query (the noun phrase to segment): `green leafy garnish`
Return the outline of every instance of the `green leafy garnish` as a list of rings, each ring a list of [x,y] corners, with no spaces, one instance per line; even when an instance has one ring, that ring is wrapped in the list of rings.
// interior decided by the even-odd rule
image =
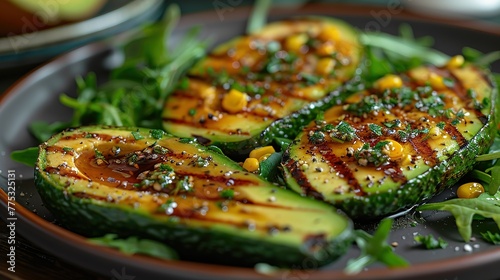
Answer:
[[[275,182],[279,179],[280,173],[278,168],[281,162],[283,152],[276,152],[272,154],[266,159],[264,160],[260,163],[260,171],[259,175],[265,179],[269,181]]]
[[[431,234],[428,235],[416,235],[414,238],[415,241],[423,246],[427,249],[443,249],[447,247],[448,245],[449,244],[440,237],[437,239]]]
[[[467,242],[471,239],[472,228],[471,228],[474,216],[479,216],[483,218],[492,218],[500,229],[500,192],[498,192],[493,196],[483,192],[478,198],[472,199],[464,199],[458,198],[436,203],[431,203],[423,205],[417,208],[420,211],[432,210],[449,211],[455,218],[458,230],[464,241]]]
[[[22,163],[28,166],[33,167],[35,166],[39,151],[39,147],[28,147],[30,148],[25,148],[27,149],[13,151],[10,155],[12,160]]]
[[[234,198],[234,190],[230,189],[225,189],[221,191],[219,195],[220,195],[221,198],[230,199]]]
[[[377,262],[380,262],[391,268],[408,266],[409,264],[405,259],[395,253],[390,245],[386,241],[391,230],[393,219],[383,219],[380,223],[373,236],[362,230],[356,230],[355,235],[355,241],[361,252],[360,256],[354,259],[349,260],[347,265],[344,271],[349,274],[353,274],[361,272],[366,267]]]
[[[500,232],[496,233],[493,233],[489,231],[482,233],[481,234],[484,240],[495,245],[500,245]]]
[[[177,253],[172,249],[166,245],[157,241],[146,239],[140,239],[134,236],[125,238],[124,239],[118,238],[118,235],[114,234],[107,234],[101,237],[91,238],[88,240],[92,243],[104,246],[115,248],[124,253],[128,255],[139,254],[147,255],[163,259],[173,260],[171,259],[178,259]]]

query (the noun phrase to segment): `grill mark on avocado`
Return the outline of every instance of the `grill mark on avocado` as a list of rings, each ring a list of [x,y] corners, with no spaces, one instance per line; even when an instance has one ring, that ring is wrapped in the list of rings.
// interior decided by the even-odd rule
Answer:
[[[285,163],[286,167],[290,170],[291,175],[297,182],[299,186],[304,192],[306,195],[320,200],[324,200],[324,196],[315,189],[310,183],[304,172],[301,170],[298,162],[290,158],[287,159]],[[284,156],[288,157],[287,155]]]
[[[359,182],[355,177],[352,170],[350,168],[346,163],[346,162],[341,159],[334,154],[329,146],[325,144],[320,144],[318,147],[319,152],[329,165],[332,168],[340,175],[337,176],[346,180],[349,186],[354,192],[358,196],[366,196],[367,194],[363,189]]]
[[[455,126],[447,124],[444,128],[444,129],[451,137],[451,138],[457,142],[460,148],[461,148],[467,145],[468,143],[468,141],[467,140]]]
[[[408,140],[415,150],[417,155],[422,156],[422,158],[426,161],[428,161],[431,166],[435,165],[437,160],[435,153],[428,143],[429,142],[425,140],[423,135],[419,135],[416,137],[412,138],[408,139]]]

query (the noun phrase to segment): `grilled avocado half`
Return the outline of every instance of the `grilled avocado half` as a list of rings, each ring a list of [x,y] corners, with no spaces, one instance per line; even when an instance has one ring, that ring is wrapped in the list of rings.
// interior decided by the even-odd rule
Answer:
[[[251,265],[262,262],[280,266],[300,265],[304,260],[313,260],[320,264],[331,262],[344,253],[351,244],[352,222],[329,204],[301,196],[296,193],[271,184],[254,174],[244,171],[239,165],[223,155],[204,146],[171,136],[160,130],[116,128],[92,126],[68,130],[56,135],[41,145],[35,172],[35,183],[45,205],[63,225],[86,236],[98,236],[113,232],[123,237],[132,235],[164,242],[176,250],[181,258],[228,264]]]
[[[164,129],[171,134],[181,137],[196,137],[203,142],[219,146],[226,154],[234,157],[246,156],[251,149],[269,144],[274,137],[294,138],[302,127],[314,119],[315,114],[340,102],[343,98],[336,89],[354,77],[360,68],[363,52],[356,30],[346,23],[335,19],[323,17],[298,18],[270,23],[256,34],[238,37],[217,47],[204,59],[194,66],[180,89],[172,93],[166,100],[162,116]]]
[[[346,104],[333,107],[325,112],[323,118],[318,118],[304,129],[285,153],[282,162],[287,183],[295,191],[330,203],[344,210],[352,218],[371,218],[391,214],[423,202],[455,183],[474,166],[476,156],[488,150],[492,142],[496,128],[496,122],[494,109],[497,98],[497,89],[487,71],[469,64],[458,67],[443,67],[421,66],[401,75],[389,75],[376,82],[373,88],[353,95],[346,100]]]

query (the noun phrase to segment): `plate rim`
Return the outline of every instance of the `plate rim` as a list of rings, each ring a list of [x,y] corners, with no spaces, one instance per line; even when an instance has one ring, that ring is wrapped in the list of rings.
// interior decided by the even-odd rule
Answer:
[[[36,36],[28,41],[31,43],[24,45],[18,49],[12,48],[11,40],[17,40],[29,35],[23,34],[19,34],[12,36],[0,37],[0,56],[6,55],[14,53],[19,53],[40,48],[46,45],[51,45],[87,36],[104,31],[119,25],[130,19],[156,7],[161,6],[161,0],[151,0],[147,1],[133,0],[116,9],[90,18],[85,20],[37,31]]]
[[[41,229],[55,238],[59,235],[69,238],[67,242],[74,241],[72,245],[77,249],[83,250],[90,254],[102,255],[115,260],[126,261],[128,266],[133,263],[167,269],[167,275],[172,275],[171,271],[177,273],[181,270],[185,273],[200,273],[192,270],[194,266],[203,269],[201,277],[208,275],[215,277],[223,275],[239,278],[243,276],[247,279],[257,279],[267,276],[257,272],[252,268],[235,267],[186,261],[166,261],[144,256],[128,256],[116,250],[90,243],[85,237],[53,224],[32,212],[23,206],[16,204],[16,213],[26,222],[36,225]],[[486,267],[492,267],[500,261],[500,248],[474,253],[473,257],[465,255],[447,259],[424,263],[414,264],[407,268],[390,269],[386,268],[373,268],[355,275],[346,275],[342,271],[320,270],[313,270],[307,271],[308,275],[317,279],[330,279],[334,277],[338,279],[400,279],[404,277],[408,279],[423,277],[434,277],[439,274],[441,276],[448,272],[466,271],[471,268]],[[59,65],[61,61],[72,61],[82,52],[104,51],[112,48],[109,44],[101,42],[89,44],[59,56],[34,69],[19,79],[0,96],[0,106],[10,99],[23,86],[26,81],[36,75],[43,75],[42,71],[47,67],[51,67],[55,65],[64,66],[63,64]],[[212,11],[189,14],[183,16],[186,25],[196,20],[199,24],[200,17],[209,15]],[[360,10],[352,13],[352,5],[340,5],[343,9],[338,9],[336,4],[335,12],[342,16],[349,15],[361,15]],[[250,13],[250,7],[240,7],[228,16],[232,19],[237,19],[246,14]],[[315,4],[306,6],[313,9],[304,12],[324,11],[324,4]],[[2,207],[7,207],[7,194],[1,189],[0,196]],[[422,20],[422,17],[410,18],[405,16],[396,15],[400,19]],[[278,12],[281,17],[298,10],[285,10],[283,14]],[[430,22],[464,28],[462,26],[449,23],[435,22]],[[494,35],[500,36],[500,31],[491,33],[487,30],[479,30]],[[61,257],[57,252],[53,252],[44,248],[51,254]],[[82,266],[67,259],[65,260],[81,267]],[[476,30],[476,27],[467,26],[468,29]],[[43,248],[44,244],[35,244]],[[331,8],[332,4],[326,5]],[[347,6],[349,10],[344,10]],[[368,12],[372,8],[368,7]]]

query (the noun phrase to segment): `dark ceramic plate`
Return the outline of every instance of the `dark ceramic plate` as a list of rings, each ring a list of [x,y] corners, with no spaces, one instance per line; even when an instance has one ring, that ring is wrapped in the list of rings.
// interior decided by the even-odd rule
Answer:
[[[11,151],[37,145],[26,129],[28,124],[35,120],[55,121],[68,119],[71,112],[57,101],[61,92],[74,93],[75,89],[74,77],[94,70],[102,81],[106,79],[109,69],[120,60],[111,47],[105,44],[93,44],[64,55],[34,71],[16,83],[3,97],[0,104],[0,176],[0,186],[6,191],[7,183],[6,176],[10,173],[15,175],[17,204],[16,213],[18,220],[16,230],[25,237],[42,248],[71,263],[112,278],[114,272],[123,272],[138,279],[178,278],[205,279],[253,279],[267,277],[249,268],[232,267],[182,261],[163,261],[142,256],[128,256],[111,249],[99,247],[88,243],[84,237],[73,233],[55,224],[51,215],[44,207],[33,185],[33,170],[11,161],[9,155]],[[423,213],[427,216],[411,212],[397,218],[389,242],[397,242],[396,252],[411,262],[412,266],[402,269],[389,269],[376,265],[357,275],[345,275],[342,271],[348,259],[357,256],[358,252],[354,248],[338,261],[325,267],[318,267],[313,263],[304,264],[310,270],[281,272],[273,276],[282,279],[476,279],[497,279],[500,274],[500,247],[483,242],[479,235],[480,230],[494,230],[496,225],[486,222],[474,224],[474,235],[477,239],[470,243],[473,252],[466,251],[455,226],[453,218],[441,213]],[[417,36],[428,35],[435,37],[437,48],[451,55],[461,52],[462,47],[469,46],[487,52],[495,50],[500,46],[500,36],[491,32],[483,32],[475,29],[405,16],[400,12],[391,15],[388,8],[384,22],[380,20],[379,11],[368,8],[327,5],[310,5],[301,9],[289,10],[274,10],[269,20],[281,19],[293,15],[331,15],[345,20],[361,29],[377,27],[386,32],[395,33],[400,25],[405,22],[411,24]],[[205,34],[217,42],[228,39],[243,32],[250,9],[245,8],[227,10],[222,14],[217,10],[183,17],[177,30],[177,35],[194,25],[201,24]],[[448,248],[430,251],[418,248],[413,239],[415,234],[430,234],[444,238],[449,244]],[[440,200],[455,196],[452,188],[435,199]],[[7,195],[1,191],[2,208],[6,208]],[[359,225],[366,230],[372,230],[372,225]],[[495,64],[496,72],[500,70]]]

